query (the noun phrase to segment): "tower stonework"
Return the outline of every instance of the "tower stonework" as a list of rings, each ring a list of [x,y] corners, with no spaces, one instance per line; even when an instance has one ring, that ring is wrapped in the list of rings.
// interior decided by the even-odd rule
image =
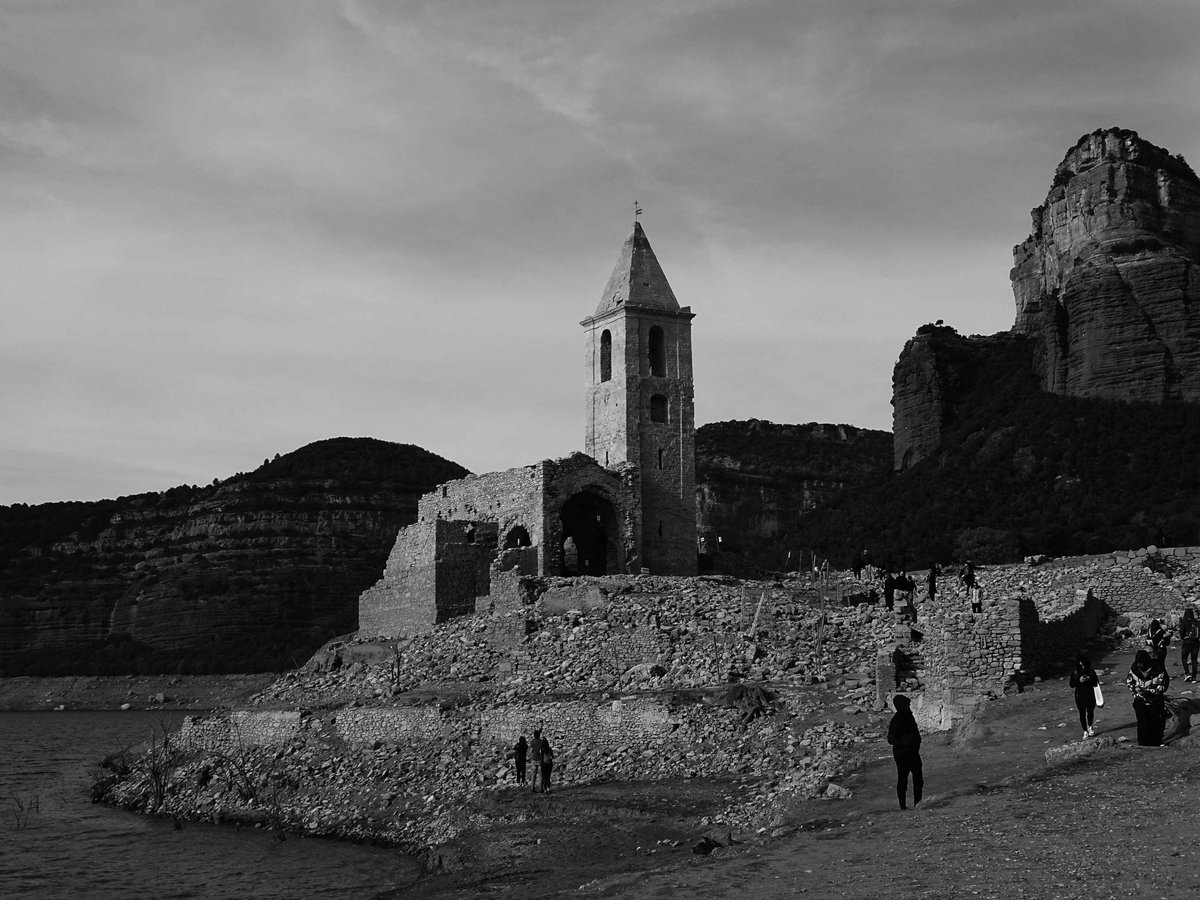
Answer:
[[[654,574],[695,575],[697,563],[694,408],[690,307],[680,307],[639,222],[635,221],[595,313],[581,323],[586,331],[587,390],[585,452],[607,468],[626,462],[638,467],[641,506],[640,565]]]

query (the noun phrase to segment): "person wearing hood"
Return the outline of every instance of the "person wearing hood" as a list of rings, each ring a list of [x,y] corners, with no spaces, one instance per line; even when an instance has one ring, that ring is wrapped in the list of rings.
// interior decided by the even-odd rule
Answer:
[[[1133,705],[1137,721],[1138,746],[1162,746],[1166,718],[1165,707],[1165,694],[1171,680],[1161,662],[1148,651],[1143,649],[1137,652],[1126,681],[1134,695]]]
[[[906,799],[908,782],[910,774],[912,778],[914,808],[920,803],[923,789],[923,776],[920,752],[921,736],[911,709],[910,698],[904,695],[897,695],[892,699],[896,711],[889,724],[887,735],[888,742],[892,747],[893,755],[897,769],[897,793],[900,809],[907,809]]]
[[[1098,684],[1098,677],[1087,656],[1082,653],[1078,655],[1076,665],[1070,676],[1069,684],[1074,690],[1074,694],[1084,738],[1094,736],[1094,717],[1096,706],[1095,688]]]

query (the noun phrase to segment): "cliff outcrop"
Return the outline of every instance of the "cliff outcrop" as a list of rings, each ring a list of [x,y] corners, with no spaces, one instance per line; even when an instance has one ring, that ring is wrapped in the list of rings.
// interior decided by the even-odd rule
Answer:
[[[1200,400],[1200,318],[1200,282],[1200,181],[1184,160],[1126,130],[1108,129],[1083,136],[1059,164],[1044,204],[1032,210],[1032,234],[1015,249],[1011,278],[1016,305],[1015,332],[1031,336],[1036,342],[1034,362],[1044,390],[1069,396],[1157,402]]]
[[[0,508],[0,660],[4,674],[255,671],[293,665],[330,637],[356,629],[357,595],[377,577],[399,528],[414,521],[418,497],[441,482],[468,474],[464,468],[419,448],[369,439],[340,438],[314,443],[247,473],[204,487],[187,487],[93,503],[60,503]]]
[[[1010,337],[1025,338],[1031,345],[1028,364],[1036,375],[1041,391],[1067,397],[1161,404],[1174,401],[1200,402],[1200,227],[1200,181],[1184,159],[1141,139],[1135,132],[1109,128],[1081,137],[1058,166],[1045,201],[1032,211],[1032,234],[1013,250],[1014,264],[1010,276],[1017,309],[1011,335],[964,339],[942,326],[924,325],[902,351],[893,374],[894,468],[901,471],[936,453],[954,427],[986,357],[1000,351]]]
[[[841,491],[879,477],[888,471],[889,434],[845,425],[820,424],[784,425],[754,419],[708,424],[697,430],[697,510],[702,560],[715,571],[735,574],[784,569],[791,551],[793,568],[799,563],[797,551],[809,545],[803,538],[803,519]]]

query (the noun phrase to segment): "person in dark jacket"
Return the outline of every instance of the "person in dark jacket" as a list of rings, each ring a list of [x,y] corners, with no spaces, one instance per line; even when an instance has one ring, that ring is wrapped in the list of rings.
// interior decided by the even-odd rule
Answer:
[[[914,807],[920,803],[923,789],[923,776],[920,752],[921,736],[911,709],[910,699],[904,695],[897,695],[892,699],[896,711],[889,724],[887,735],[888,742],[892,747],[893,755],[897,769],[897,793],[900,809],[907,809],[906,798],[909,774],[912,778]]]
[[[1167,651],[1171,638],[1169,632],[1156,617],[1149,622],[1147,642],[1150,648],[1151,656],[1155,658],[1165,666]]]
[[[516,780],[518,784],[526,784],[526,779],[528,744],[525,735],[521,734],[514,748],[514,754],[516,773]]]
[[[897,580],[889,569],[883,582],[885,606],[889,611],[894,610],[895,593],[897,588]]]
[[[1138,650],[1126,680],[1134,695],[1133,705],[1137,721],[1137,736],[1139,746],[1162,746],[1166,719],[1165,704],[1165,694],[1169,684],[1169,677],[1160,661],[1153,657],[1149,650]]]
[[[1075,702],[1078,710],[1084,738],[1094,736],[1094,716],[1096,707],[1095,688],[1098,684],[1098,677],[1087,656],[1079,653],[1075,667],[1070,675],[1069,684],[1074,690]]]
[[[1193,609],[1188,608],[1184,612],[1179,624],[1181,665],[1184,672],[1184,682],[1195,682],[1198,676],[1197,665],[1197,659],[1200,654],[1200,624],[1197,620]]]
[[[543,752],[540,766],[541,784],[540,791],[550,793],[551,775],[554,763],[554,754],[548,740],[543,739]]]
[[[927,599],[931,604],[935,599],[937,585],[938,567],[935,561],[930,566],[926,577],[927,585]]]

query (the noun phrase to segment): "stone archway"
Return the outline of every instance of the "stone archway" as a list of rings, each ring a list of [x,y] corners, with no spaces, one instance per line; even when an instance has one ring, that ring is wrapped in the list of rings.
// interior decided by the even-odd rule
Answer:
[[[568,499],[562,507],[560,516],[562,528],[561,535],[564,546],[569,538],[574,544],[574,565],[569,564],[566,554],[563,558],[563,575],[603,575],[619,572],[621,543],[617,525],[616,511],[612,503],[600,495],[582,490]]]

